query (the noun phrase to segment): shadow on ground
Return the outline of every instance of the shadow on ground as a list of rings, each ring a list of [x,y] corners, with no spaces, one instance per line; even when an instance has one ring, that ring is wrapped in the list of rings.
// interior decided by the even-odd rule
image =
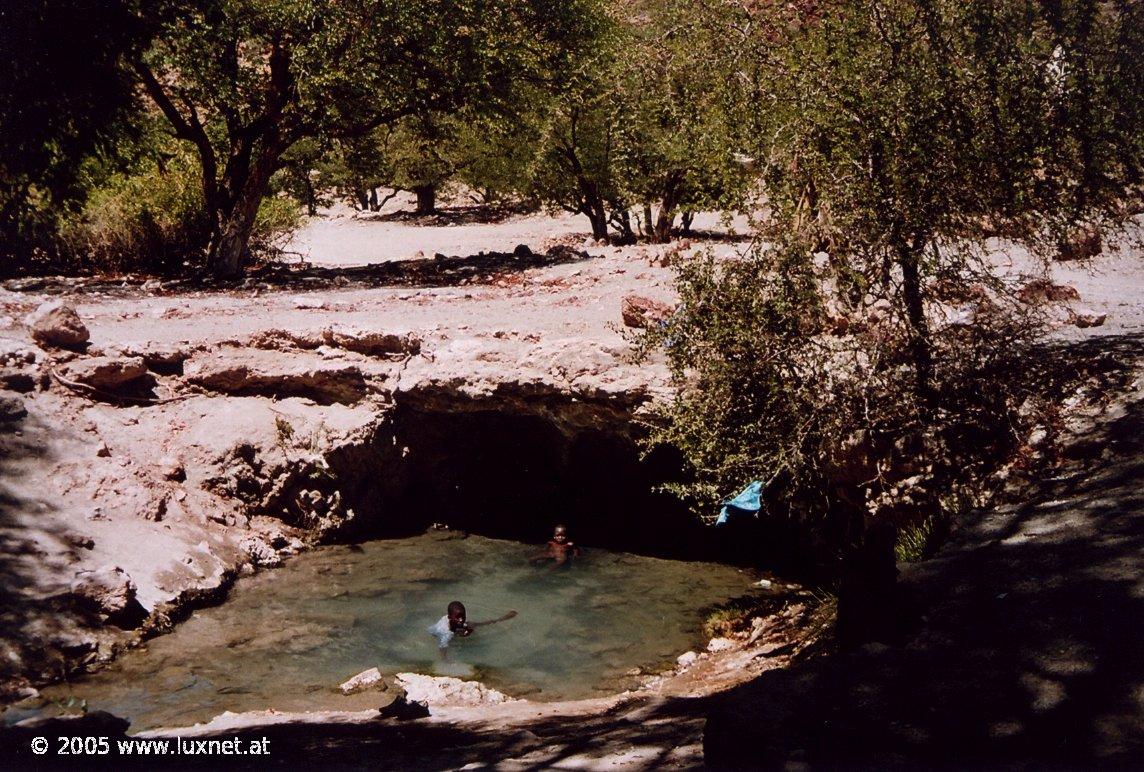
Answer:
[[[540,208],[517,202],[507,202],[499,204],[474,204],[445,207],[439,207],[432,213],[420,214],[412,210],[400,210],[384,213],[357,212],[354,218],[365,221],[388,222],[401,222],[421,226],[452,226],[482,224],[498,224],[516,216],[522,216],[537,213]]]
[[[27,468],[52,455],[46,449],[50,430],[31,414],[0,422],[0,703],[5,696],[4,687],[13,685],[28,661],[49,669],[63,666],[53,649],[62,643],[66,648],[68,641],[55,637],[65,625],[60,615],[68,610],[61,607],[58,600],[47,595],[41,583],[48,564],[68,563],[68,553],[76,549],[54,525],[52,504],[27,493],[36,486],[27,480]],[[56,567],[56,573],[68,575]]]
[[[701,764],[700,749],[705,701],[697,699],[672,699],[625,705],[596,715],[549,717],[503,727],[439,723],[425,720],[399,721],[389,719],[354,725],[291,724],[217,733],[215,739],[239,739],[240,748],[249,749],[251,742],[266,739],[269,756],[241,758],[212,755],[166,754],[159,765],[154,758],[139,761],[139,768],[250,768],[316,766],[326,769],[430,770],[467,769],[542,770],[556,768],[600,769],[614,767],[651,770],[667,767],[694,767]],[[105,714],[92,714],[82,721],[51,720],[36,726],[0,729],[0,757],[15,760],[24,769],[52,769],[64,767],[67,759],[56,756],[56,736],[108,737],[115,748],[105,757],[84,757],[85,768],[131,768],[133,759],[118,752],[117,741],[124,739],[125,722]],[[48,755],[37,757],[30,751],[32,739],[42,736],[53,738]],[[183,748],[194,747],[193,741],[186,737]]]
[[[1023,504],[980,513],[963,525],[937,557],[904,570],[901,584],[908,604],[920,613],[917,626],[897,648],[874,644],[859,652],[819,659],[785,671],[773,671],[718,698],[704,734],[707,763],[722,768],[775,768],[794,762],[827,767],[1080,767],[1140,764],[1144,756],[1144,656],[1144,401],[1136,401],[1084,448],[1085,461],[1074,461],[1043,482]],[[1117,351],[1132,341],[1107,342]]]
[[[218,291],[250,289],[301,291],[337,288],[414,287],[439,287],[490,284],[525,271],[592,259],[589,254],[567,246],[558,246],[541,255],[524,250],[518,253],[481,253],[471,256],[444,256],[399,260],[352,267],[316,267],[306,264],[273,263],[250,271],[245,279],[221,281],[205,277],[193,277],[161,281],[138,275],[115,277],[70,277],[54,276],[13,279],[2,282],[3,288],[16,292],[100,294],[122,297],[134,297],[141,294],[170,295],[196,291]]]

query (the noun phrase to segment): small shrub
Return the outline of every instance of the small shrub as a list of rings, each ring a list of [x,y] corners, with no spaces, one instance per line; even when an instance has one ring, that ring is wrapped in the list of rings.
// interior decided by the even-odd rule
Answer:
[[[56,250],[60,261],[68,267],[101,271],[180,271],[188,260],[196,265],[210,239],[210,223],[204,212],[199,161],[191,152],[180,149],[173,153],[161,156],[164,160],[150,159],[142,161],[131,171],[114,174],[90,192],[84,205],[78,212],[64,216],[59,228]],[[301,208],[295,200],[284,195],[265,198],[260,206],[250,242],[251,252],[258,257],[274,256],[301,222]]]
[[[895,545],[895,557],[898,562],[917,562],[927,557],[930,553],[934,538],[939,528],[939,517],[935,515],[930,515],[918,523],[905,527],[899,528],[897,541]]]
[[[182,261],[199,250],[209,234],[209,226],[204,217],[198,162],[190,153],[181,152],[163,163],[151,160],[143,162],[135,171],[112,175],[106,183],[91,191],[82,209],[61,224],[59,250],[64,261],[77,267],[108,271],[139,270],[170,270],[181,265]]]

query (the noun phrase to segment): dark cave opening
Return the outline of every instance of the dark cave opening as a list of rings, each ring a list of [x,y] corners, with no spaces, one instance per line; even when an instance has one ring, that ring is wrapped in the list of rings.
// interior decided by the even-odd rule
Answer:
[[[398,404],[374,444],[369,459],[354,459],[352,473],[332,469],[358,516],[342,531],[341,538],[355,541],[413,535],[436,524],[481,535],[539,544],[548,540],[555,525],[564,523],[579,544],[666,558],[709,560],[784,569],[799,562],[788,546],[792,543],[780,525],[759,521],[740,522],[728,527],[709,527],[661,485],[684,475],[682,460],[670,447],[642,454],[637,426],[623,413],[590,415],[581,404],[548,403],[527,409],[515,404],[463,404],[450,410],[436,402],[431,406]]]

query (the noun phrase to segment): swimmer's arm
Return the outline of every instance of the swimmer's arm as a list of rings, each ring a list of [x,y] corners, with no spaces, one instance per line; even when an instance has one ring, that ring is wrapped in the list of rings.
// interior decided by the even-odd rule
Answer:
[[[500,622],[509,620],[517,616],[518,612],[514,610],[511,610],[501,617],[496,619],[476,622],[467,623],[469,627],[474,627],[491,625]]]
[[[552,542],[549,542],[542,551],[537,553],[528,560],[531,563],[539,562],[554,557],[554,552]]]

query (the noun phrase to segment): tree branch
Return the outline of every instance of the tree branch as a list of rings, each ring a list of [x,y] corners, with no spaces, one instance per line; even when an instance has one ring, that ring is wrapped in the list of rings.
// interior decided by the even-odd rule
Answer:
[[[147,93],[169,122],[174,130],[176,138],[191,142],[197,148],[202,168],[202,183],[204,198],[209,210],[217,199],[217,160],[209,139],[195,111],[191,108],[190,120],[182,114],[151,69],[140,59],[136,59],[132,64],[140,78]]]

